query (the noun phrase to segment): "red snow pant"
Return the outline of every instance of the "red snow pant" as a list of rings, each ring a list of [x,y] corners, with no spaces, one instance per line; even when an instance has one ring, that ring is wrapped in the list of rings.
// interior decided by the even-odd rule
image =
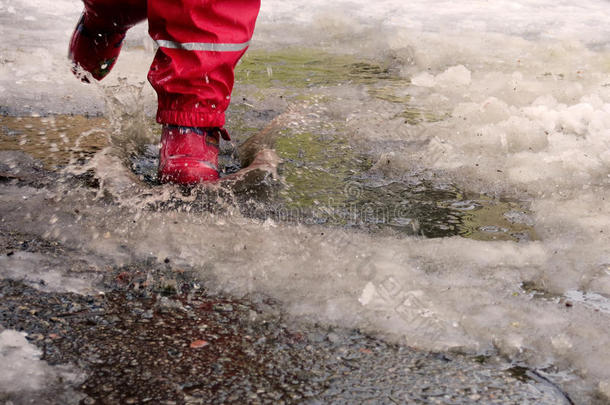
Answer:
[[[252,36],[261,0],[84,0],[85,6],[84,25],[89,29],[100,32],[123,32],[147,18],[149,23],[149,33],[159,46],[147,77],[158,95],[158,106],[157,119],[158,123],[197,127],[222,127],[225,122],[224,114],[230,103],[230,98],[234,82],[234,68],[247,49]]]

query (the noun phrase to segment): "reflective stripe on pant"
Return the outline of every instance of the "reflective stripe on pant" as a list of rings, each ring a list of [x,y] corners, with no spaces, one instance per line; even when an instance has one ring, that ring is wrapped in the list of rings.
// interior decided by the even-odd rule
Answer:
[[[260,6],[259,0],[85,0],[86,12],[85,24],[112,31],[126,30],[147,16],[149,23],[149,34],[160,45],[147,76],[158,95],[157,121],[161,123],[197,127],[222,127],[225,121],[224,112],[228,108],[234,81],[234,68],[246,50],[253,33]]]

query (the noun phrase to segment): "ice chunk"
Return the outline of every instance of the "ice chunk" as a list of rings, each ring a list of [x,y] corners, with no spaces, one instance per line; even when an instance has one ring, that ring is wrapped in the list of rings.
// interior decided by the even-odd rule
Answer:
[[[27,334],[13,330],[5,330],[0,333],[0,392],[4,399],[8,399],[7,403],[12,403],[9,399],[19,399],[19,403],[41,403],[41,398],[51,399],[53,403],[77,404],[82,398],[82,394],[76,392],[73,387],[82,382],[84,375],[80,372],[67,365],[59,366],[50,366],[47,362],[40,359],[42,352],[35,346],[29,343],[26,339]]]
[[[422,87],[433,87],[436,85],[436,81],[434,76],[429,73],[425,72],[424,72],[414,76],[411,80],[412,84]]]
[[[449,68],[445,71],[436,77],[436,81],[438,85],[445,86],[468,86],[471,82],[471,73],[466,67],[462,65],[457,65]]]
[[[5,330],[0,335],[0,364],[2,364],[2,372],[0,372],[0,391],[11,393],[27,390],[38,390],[44,387],[49,371],[48,365],[44,362],[40,360],[41,352],[39,349],[27,342],[25,338],[26,334],[11,330]]]
[[[412,84],[422,87],[429,87],[442,86],[446,87],[451,86],[465,86],[471,84],[471,73],[467,68],[462,65],[454,66],[447,69],[442,73],[436,76],[436,77],[427,72],[423,72],[414,76],[411,80]]]

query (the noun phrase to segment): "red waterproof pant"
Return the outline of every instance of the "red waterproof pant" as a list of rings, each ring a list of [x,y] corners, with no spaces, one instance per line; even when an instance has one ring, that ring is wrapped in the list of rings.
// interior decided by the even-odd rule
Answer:
[[[234,68],[248,47],[260,6],[260,0],[84,0],[85,6],[84,24],[87,28],[101,32],[123,32],[148,17],[149,33],[159,46],[147,78],[158,94],[158,104],[157,121],[166,124],[200,127],[222,127],[225,121],[224,112],[228,108],[234,81]]]

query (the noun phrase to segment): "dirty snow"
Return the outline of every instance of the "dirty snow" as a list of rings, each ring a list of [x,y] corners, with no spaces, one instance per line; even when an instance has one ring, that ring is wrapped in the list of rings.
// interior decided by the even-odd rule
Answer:
[[[44,391],[54,386],[66,384],[77,384],[81,377],[79,373],[67,366],[51,366],[41,359],[42,352],[35,346],[26,340],[27,334],[12,330],[3,330],[0,334],[0,395],[10,403],[14,400],[18,403],[39,403],[44,398],[36,395],[44,395]],[[72,397],[61,398],[68,403],[78,403],[79,398],[72,392]]]

